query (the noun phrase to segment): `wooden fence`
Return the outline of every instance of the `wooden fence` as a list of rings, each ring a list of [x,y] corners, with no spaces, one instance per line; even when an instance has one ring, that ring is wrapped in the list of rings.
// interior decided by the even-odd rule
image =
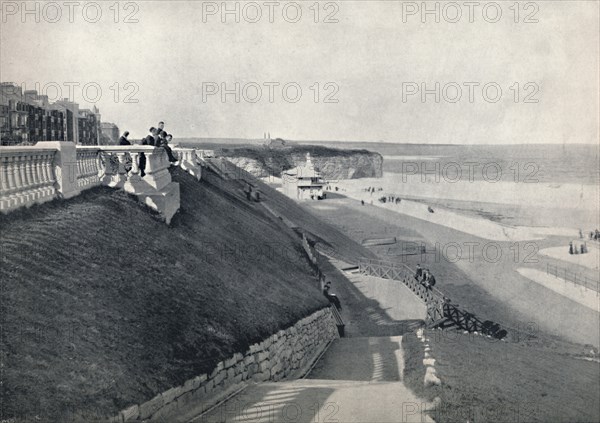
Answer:
[[[501,339],[507,335],[507,331],[501,328],[499,324],[489,321],[482,321],[473,314],[461,309],[458,304],[452,304],[451,300],[435,287],[428,288],[421,284],[414,276],[415,272],[406,265],[371,259],[362,259],[359,263],[359,272],[371,276],[403,282],[409,289],[427,305],[427,318],[429,327],[441,327],[454,326],[470,332],[480,332]]]

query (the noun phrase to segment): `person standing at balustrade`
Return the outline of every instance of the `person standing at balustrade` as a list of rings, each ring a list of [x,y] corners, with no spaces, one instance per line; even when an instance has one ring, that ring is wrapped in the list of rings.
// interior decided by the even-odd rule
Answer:
[[[429,277],[427,282],[429,290],[430,289],[432,289],[436,283],[436,280],[434,276],[431,272],[428,272]]]
[[[170,162],[173,163],[177,162],[178,160],[173,154],[172,150],[169,145],[169,143],[172,139],[173,138],[171,134],[167,134],[163,131],[165,135],[163,143],[161,145],[166,151]]]
[[[149,145],[154,146],[156,142],[155,138],[157,134],[157,129],[152,126],[149,130],[150,134],[142,140],[142,145]],[[139,162],[140,176],[143,177],[145,176],[146,158],[144,153],[139,153]]]
[[[417,264],[416,271],[414,277],[417,281],[421,281],[423,273],[423,269],[421,268],[420,264]]]
[[[156,145],[156,141],[158,137],[157,129],[155,127],[151,127],[149,130],[150,134],[146,137],[142,143],[144,145],[149,145],[154,146]]]
[[[119,145],[131,145],[131,144],[127,138],[129,134],[128,130],[127,132],[126,130],[120,138],[119,141]]]

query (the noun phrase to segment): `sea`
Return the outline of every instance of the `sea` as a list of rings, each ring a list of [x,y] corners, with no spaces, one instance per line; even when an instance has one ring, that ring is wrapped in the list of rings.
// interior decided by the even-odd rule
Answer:
[[[307,142],[302,143],[311,143],[336,148],[366,149],[380,153],[384,158],[383,173],[439,175],[449,181],[456,179],[465,180],[471,178],[475,180],[516,182],[517,183],[540,183],[600,185],[600,145],[582,144],[560,145],[553,144],[475,145],[401,144],[375,142],[333,142],[329,141]]]
[[[446,179],[500,181],[523,183],[540,183],[600,185],[600,144],[526,144],[504,145],[467,145],[421,144],[378,142],[316,141],[294,141],[290,143],[319,145],[341,149],[364,149],[380,153],[384,157],[383,173],[439,175]],[[182,140],[182,145],[208,148],[241,147],[259,146],[265,142],[261,139],[189,138]]]

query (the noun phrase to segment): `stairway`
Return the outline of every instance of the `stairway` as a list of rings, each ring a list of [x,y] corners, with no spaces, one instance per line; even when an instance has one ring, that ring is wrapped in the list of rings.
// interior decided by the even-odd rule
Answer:
[[[228,422],[269,423],[289,422],[298,423],[323,423],[327,422],[348,423],[366,423],[433,422],[428,416],[420,413],[423,403],[402,383],[403,359],[401,344],[402,336],[389,337],[340,338],[333,343],[305,379],[273,383],[269,382],[250,386],[218,407],[192,421],[206,423]]]

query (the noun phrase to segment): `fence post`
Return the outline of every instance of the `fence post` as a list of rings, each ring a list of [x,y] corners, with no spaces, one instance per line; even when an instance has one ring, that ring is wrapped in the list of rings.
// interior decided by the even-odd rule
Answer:
[[[80,191],[77,185],[77,164],[76,147],[73,142],[63,142],[54,141],[38,144],[44,147],[55,148],[58,150],[55,156],[54,169],[56,180],[58,187],[57,189],[62,198],[68,199],[78,195]]]

